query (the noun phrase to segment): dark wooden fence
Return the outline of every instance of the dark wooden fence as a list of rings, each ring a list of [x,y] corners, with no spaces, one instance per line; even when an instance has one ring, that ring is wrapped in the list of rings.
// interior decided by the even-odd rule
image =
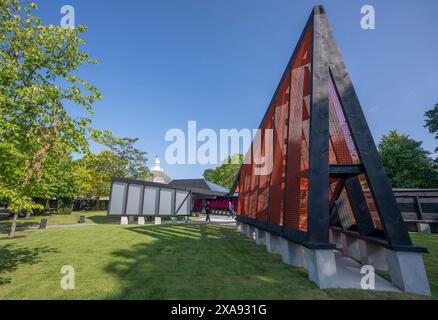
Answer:
[[[393,189],[393,191],[405,222],[409,231],[428,232],[438,233],[438,189]]]

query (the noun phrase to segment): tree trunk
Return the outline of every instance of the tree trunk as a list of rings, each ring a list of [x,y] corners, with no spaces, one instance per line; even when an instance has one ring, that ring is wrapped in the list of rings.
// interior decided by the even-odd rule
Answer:
[[[14,217],[12,223],[9,235],[9,238],[13,238],[15,237],[16,227],[18,215],[18,213],[14,213]]]
[[[26,211],[25,219],[30,219],[31,215],[31,211],[29,210]]]

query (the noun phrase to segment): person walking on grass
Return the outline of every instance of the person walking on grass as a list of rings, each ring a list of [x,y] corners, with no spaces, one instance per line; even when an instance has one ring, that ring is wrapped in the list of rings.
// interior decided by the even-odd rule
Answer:
[[[235,214],[234,207],[231,201],[229,199],[228,204],[228,217],[232,216],[231,217],[233,220],[235,216]]]
[[[210,216],[211,212],[211,207],[208,201],[207,201],[205,206],[206,218],[206,222],[210,222],[211,220]]]

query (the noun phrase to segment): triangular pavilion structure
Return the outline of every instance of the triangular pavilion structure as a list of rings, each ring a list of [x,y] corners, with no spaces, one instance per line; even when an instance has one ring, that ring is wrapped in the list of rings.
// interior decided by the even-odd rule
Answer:
[[[378,268],[389,270],[394,284],[403,290],[417,293],[430,294],[427,278],[422,259],[425,249],[413,245],[397,204],[359,101],[336,42],[323,7],[317,5],[312,12],[261,123],[259,132],[241,168],[235,184],[239,189],[238,213],[237,217],[241,230],[267,246],[268,251],[281,253],[285,262],[294,265],[307,267],[309,278],[323,288],[338,286],[334,249],[342,247],[345,255],[361,255],[363,264],[371,264]],[[272,131],[272,142],[265,137]],[[264,173],[260,166],[271,169]]]

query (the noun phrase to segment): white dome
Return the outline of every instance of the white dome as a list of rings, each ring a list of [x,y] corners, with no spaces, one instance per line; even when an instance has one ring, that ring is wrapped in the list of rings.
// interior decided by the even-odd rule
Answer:
[[[160,166],[160,161],[158,156],[156,156],[154,160],[153,165],[151,169],[151,171],[163,171],[163,170]]]

